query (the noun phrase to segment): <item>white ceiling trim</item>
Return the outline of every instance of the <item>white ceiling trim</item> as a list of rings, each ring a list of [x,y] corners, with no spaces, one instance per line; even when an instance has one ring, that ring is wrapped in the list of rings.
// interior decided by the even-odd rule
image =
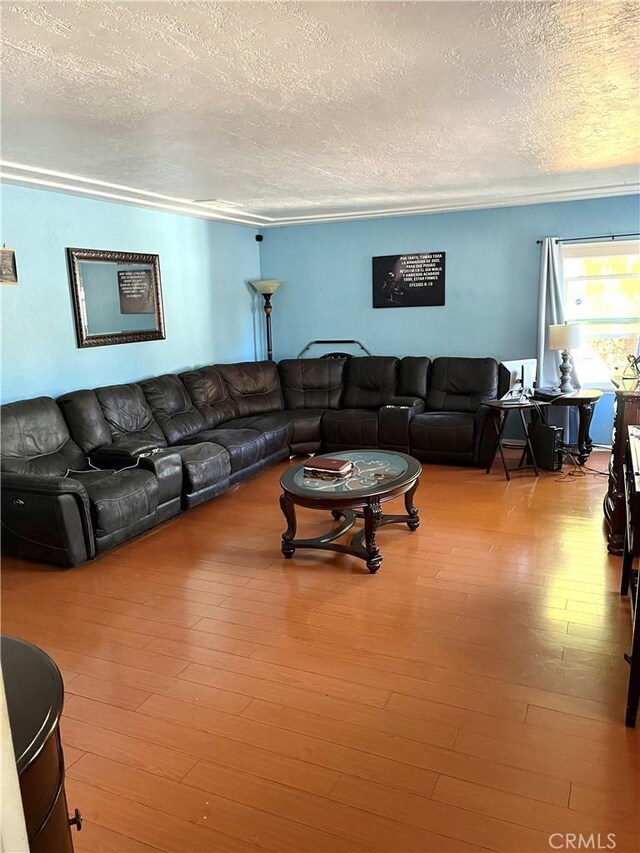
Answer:
[[[633,184],[619,184],[571,190],[561,190],[553,192],[523,193],[516,195],[494,195],[472,196],[457,199],[449,203],[438,202],[422,206],[348,212],[342,213],[282,218],[265,227],[300,224],[309,224],[404,216],[520,206],[547,203],[640,194],[640,183]]]
[[[280,226],[302,224],[316,224],[346,221],[495,208],[638,194],[640,190],[640,183],[610,184],[579,189],[522,193],[515,195],[500,194],[462,197],[450,202],[439,201],[415,206],[378,209],[346,211],[340,213],[303,215],[295,217],[271,217],[249,213],[226,205],[218,209],[211,201],[199,202],[155,193],[124,185],[111,183],[9,161],[0,160],[0,180],[12,184],[30,186],[107,201],[166,211],[193,217],[248,226],[261,229]]]
[[[102,181],[53,170],[44,169],[12,161],[0,160],[0,180],[21,185],[32,185],[63,192],[88,196],[100,200],[114,201],[193,216],[239,224],[258,226],[269,221],[268,217],[254,215],[225,205],[223,210],[210,202],[200,203],[191,200],[147,191],[124,185]]]

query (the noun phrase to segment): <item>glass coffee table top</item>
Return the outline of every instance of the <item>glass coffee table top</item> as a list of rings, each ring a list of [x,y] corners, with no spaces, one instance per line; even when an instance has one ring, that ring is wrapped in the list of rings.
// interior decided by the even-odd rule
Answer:
[[[329,475],[315,476],[304,471],[304,462],[288,469],[281,477],[282,488],[299,495],[320,498],[333,496],[364,495],[379,494],[408,482],[420,474],[421,467],[418,461],[407,455],[400,453],[373,449],[336,452],[324,454],[328,458],[349,460],[353,462],[353,470],[344,476],[333,476]]]

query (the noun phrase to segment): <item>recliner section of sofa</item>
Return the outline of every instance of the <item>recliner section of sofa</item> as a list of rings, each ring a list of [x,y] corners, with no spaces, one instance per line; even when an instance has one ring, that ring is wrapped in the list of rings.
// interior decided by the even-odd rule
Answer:
[[[327,412],[322,421],[324,445],[328,451],[346,450],[352,447],[373,448],[377,447],[407,451],[409,443],[409,423],[413,416],[423,411],[424,405],[423,397],[426,393],[429,359],[409,357],[401,360],[394,357],[367,356],[348,359],[346,367],[345,388],[341,410]]]
[[[61,412],[53,399],[41,397],[5,405],[1,409],[2,531],[3,552],[64,566],[77,565],[152,527],[160,521],[180,510],[179,485],[175,493],[161,494],[157,477],[140,463],[130,470],[92,470],[84,452],[72,438]]]
[[[167,440],[150,407],[140,386],[135,383],[72,392],[57,399],[73,437],[92,463],[102,468],[127,468],[141,457],[141,464],[151,469],[157,477],[161,492],[177,489],[185,507],[194,506],[228,489],[231,468],[228,454],[223,447],[208,442],[200,446],[185,445],[168,448]]]
[[[409,430],[409,452],[422,461],[461,464],[485,465],[495,452],[495,435],[489,422],[489,409],[482,404],[498,396],[499,376],[498,363],[492,358],[447,358],[436,358],[431,365],[431,373],[426,400],[426,410],[412,419]]]
[[[330,451],[346,450],[350,447],[374,448],[378,446],[378,411],[383,405],[390,404],[396,393],[399,358],[368,356],[349,359],[346,368],[345,385],[341,409],[327,412],[323,420],[323,433],[325,447]]]
[[[237,417],[224,425],[230,428],[252,428],[264,432],[285,430],[291,455],[318,452],[322,447],[321,422],[327,407],[315,405],[322,399],[331,405],[340,397],[336,385],[341,380],[344,361],[328,365],[329,359],[308,359],[305,363],[300,381],[301,370],[295,366],[301,360],[285,360],[277,366],[272,362],[244,363],[236,365],[217,365],[216,367],[229,390],[230,398],[236,407]]]
[[[238,420],[238,405],[232,400],[224,379],[215,364],[181,374],[180,378],[194,405],[204,419],[208,429],[215,429],[218,440],[228,447],[234,444],[238,445],[236,454],[241,452],[246,456],[253,456],[252,460],[242,464],[262,467],[270,462],[288,455],[289,431],[286,423],[266,423],[252,427],[254,421],[260,421],[260,414],[254,414]],[[271,404],[267,397],[258,402],[258,408],[264,404],[268,411],[272,411]],[[255,371],[265,375],[260,362]],[[261,437],[257,441],[256,434]]]
[[[183,444],[199,445],[205,442],[211,442],[225,448],[229,456],[231,469],[230,481],[234,483],[265,467],[272,462],[288,456],[287,430],[230,428],[223,423],[210,430],[204,416],[195,406],[184,384],[178,376],[167,374],[141,383],[146,398],[170,445]]]

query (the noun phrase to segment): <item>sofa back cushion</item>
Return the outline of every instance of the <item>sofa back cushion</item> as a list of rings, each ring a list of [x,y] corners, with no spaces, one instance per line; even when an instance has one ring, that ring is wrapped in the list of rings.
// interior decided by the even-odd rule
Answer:
[[[484,401],[496,398],[498,386],[498,364],[493,358],[467,358],[446,357],[435,359],[432,365],[426,409],[432,411],[468,412],[473,414]]]
[[[166,446],[166,440],[162,431],[156,420],[140,386],[136,384],[108,386],[95,389],[95,393],[110,431],[112,439],[115,443],[133,435],[147,439],[157,447]]]
[[[147,401],[169,444],[176,444],[206,429],[205,419],[195,407],[185,387],[177,375],[166,374],[140,383]]]
[[[283,410],[284,404],[276,363],[268,361],[216,365],[226,384],[231,398],[237,409],[240,417]]]
[[[289,359],[281,361],[278,366],[281,378],[285,407],[289,409],[322,408],[327,409],[339,409],[343,392],[346,360],[341,358],[317,358],[315,359]]]
[[[0,424],[1,436],[0,465],[2,471],[23,474],[32,474],[46,476],[64,476],[67,470],[83,470],[88,467],[84,453],[71,437],[61,412],[53,399],[46,397],[15,402],[0,407]]]
[[[71,435],[85,453],[89,454],[98,448],[110,445],[112,441],[111,432],[95,392],[91,390],[82,390],[61,395],[57,401],[69,428]]]
[[[193,403],[205,420],[207,428],[215,428],[221,423],[236,418],[238,414],[237,408],[231,398],[227,387],[218,369],[214,366],[206,366],[199,369],[180,374],[180,378],[186,388]]]
[[[405,397],[414,397],[426,400],[427,396],[428,382],[431,362],[429,358],[425,357],[404,357],[400,362],[399,371],[398,388],[397,395]]]
[[[342,407],[348,409],[376,409],[388,404],[397,393],[397,379],[399,360],[394,357],[364,356],[366,357],[354,357],[348,360],[346,370],[346,381]]]

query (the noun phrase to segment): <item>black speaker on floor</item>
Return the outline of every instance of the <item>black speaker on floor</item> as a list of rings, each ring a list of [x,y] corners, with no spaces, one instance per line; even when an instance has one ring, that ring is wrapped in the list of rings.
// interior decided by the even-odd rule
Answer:
[[[563,431],[561,427],[548,425],[541,422],[535,422],[530,425],[529,433],[532,446],[538,466],[544,470],[557,471],[562,468],[562,441]]]

